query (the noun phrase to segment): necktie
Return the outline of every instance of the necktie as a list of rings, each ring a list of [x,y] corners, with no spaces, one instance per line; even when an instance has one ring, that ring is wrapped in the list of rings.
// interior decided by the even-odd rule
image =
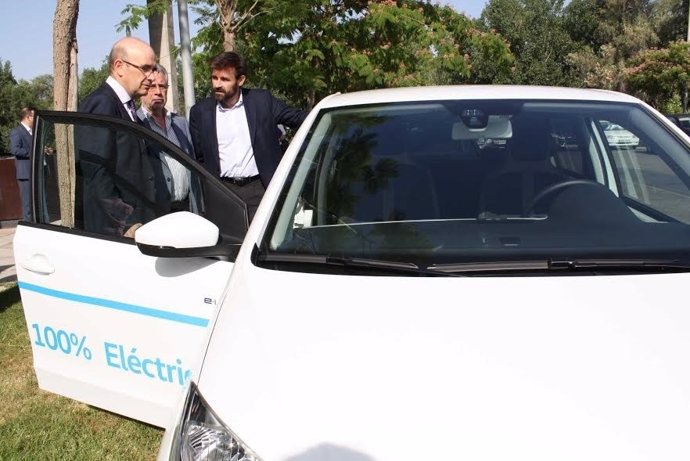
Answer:
[[[135,107],[134,102],[131,98],[126,104],[126,106],[131,117],[132,121],[136,121],[136,111]]]

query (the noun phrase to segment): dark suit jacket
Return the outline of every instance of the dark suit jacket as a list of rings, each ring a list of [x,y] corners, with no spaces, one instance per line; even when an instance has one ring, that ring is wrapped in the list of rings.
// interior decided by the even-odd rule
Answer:
[[[121,130],[113,130],[79,125],[75,131],[78,160],[78,171],[83,177],[83,214],[84,228],[91,231],[114,235],[122,235],[127,228],[136,223],[144,223],[170,211],[170,196],[165,183],[157,153],[152,154],[138,137],[128,134]],[[98,114],[108,115],[132,121],[129,115],[115,92],[108,84],[104,83],[81,102],[77,111]]]
[[[288,106],[276,98],[268,90],[254,89],[241,89],[243,98],[254,156],[262,183],[266,187],[270,181],[282,157],[283,152],[279,142],[281,134],[276,125],[280,124],[293,128],[298,128],[307,116],[307,112]],[[217,101],[213,98],[207,98],[194,105],[190,111],[190,130],[197,160],[211,173],[218,177],[220,176],[220,163],[216,127],[216,109]]]
[[[21,124],[11,130],[9,136],[11,153],[15,156],[16,174],[16,178],[22,180],[28,180],[31,176],[31,164],[32,136],[24,126]]]

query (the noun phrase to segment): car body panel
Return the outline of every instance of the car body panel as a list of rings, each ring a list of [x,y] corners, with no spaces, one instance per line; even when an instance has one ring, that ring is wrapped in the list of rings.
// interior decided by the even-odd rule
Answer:
[[[234,264],[230,261],[202,257],[164,259],[143,255],[131,239],[86,231],[62,218],[58,190],[49,188],[56,183],[56,172],[41,168],[46,145],[56,146],[59,153],[67,151],[70,145],[56,145],[55,127],[68,128],[70,132],[99,123],[116,133],[134,137],[141,143],[166,142],[134,123],[83,114],[39,112],[35,128],[33,200],[35,223],[18,223],[12,243],[24,313],[32,346],[33,364],[39,388],[160,427],[167,425],[173,414],[174,407],[192,376],[197,373],[209,329],[218,307]],[[192,170],[202,176],[201,167],[184,160],[185,154],[168,142],[165,147]],[[188,230],[175,244],[192,244],[199,239]],[[211,194],[213,185],[206,184],[206,196],[221,201],[223,196]],[[214,229],[217,241],[218,227],[206,221],[207,225]],[[225,213],[230,214],[231,203],[221,202],[227,205]],[[55,162],[60,169],[65,159]],[[72,204],[80,202],[71,194]]]
[[[232,282],[237,286],[231,308],[221,311],[198,384],[203,395],[244,442],[266,460],[307,459],[342,459],[413,460],[422,457],[501,459],[518,456],[533,459],[651,459],[682,459],[690,455],[683,434],[690,430],[690,369],[685,365],[690,357],[690,313],[672,294],[689,281],[686,274],[650,276],[405,279],[380,277],[299,274],[256,268],[245,258]]]
[[[626,94],[607,90],[599,90],[541,86],[483,85],[459,85],[455,86],[439,86],[394,88],[335,94],[319,102],[314,109],[319,110],[334,107],[339,107],[390,102],[406,101],[465,100],[486,100],[499,98],[503,100],[525,99],[536,100],[577,100],[625,102],[639,104],[639,100]]]
[[[331,95],[320,102],[298,130],[270,184],[235,259],[234,253],[200,258],[213,253],[214,219],[195,218],[209,236],[201,248],[181,237],[190,223],[180,225],[179,234],[168,223],[184,223],[184,216],[160,217],[143,230],[140,247],[122,239],[93,239],[87,233],[57,231],[52,225],[20,225],[14,243],[29,332],[35,324],[34,360],[41,387],[158,425],[165,419],[166,431],[158,459],[167,459],[180,431],[187,430],[182,392],[189,376],[203,397],[203,404],[226,428],[217,426],[202,434],[208,441],[227,429],[263,460],[416,460],[421,459],[688,459],[690,429],[690,311],[678,300],[689,280],[690,165],[686,141],[670,135],[671,122],[632,96],[601,90],[514,86],[400,88]],[[530,183],[531,201],[543,199],[542,192],[560,197],[545,212],[526,201],[521,212],[406,218],[404,212],[366,220],[319,204],[344,205],[349,191],[333,186],[335,201],[328,202],[329,186],[352,185],[376,169],[373,151],[395,138],[380,157],[397,166],[361,196],[374,196],[377,188],[387,193],[411,160],[391,157],[402,153],[475,165],[498,153],[500,160],[481,172],[514,174],[515,166],[533,172],[560,168],[565,175],[547,186]],[[475,171],[442,167],[414,176],[396,193],[420,197],[423,177],[443,176],[441,194],[430,194],[426,210],[442,195],[447,205],[465,201],[468,189],[454,189],[465,181],[484,190],[473,178]],[[607,141],[606,123],[616,123],[639,139],[633,150]],[[426,142],[434,110],[443,115],[445,150]],[[508,158],[509,153],[534,154],[541,147],[536,137],[524,136],[520,147],[516,133],[543,133],[545,157]],[[145,376],[145,358],[171,372],[169,381]],[[407,117],[409,131],[375,130],[390,120]],[[54,348],[39,345],[37,335],[54,332]],[[341,183],[328,182],[342,174],[362,170]],[[421,143],[401,146],[402,133]],[[504,112],[483,113],[482,101]],[[173,377],[182,376],[175,392],[168,392]],[[559,112],[558,102],[568,102],[571,112]],[[459,107],[457,101],[480,101],[471,107]],[[393,103],[380,113],[376,103]]]
[[[291,192],[283,191],[299,176],[292,164],[305,153],[302,145],[321,110],[404,101],[523,99],[538,101],[600,101],[636,105],[659,119],[662,126],[671,127],[657,112],[631,96],[606,91],[539,87],[465,86],[380,90],[332,96],[318,104],[289,147],[250,228],[230,280],[230,293],[220,310],[197,383],[200,393],[219,419],[264,461],[332,459],[341,461],[443,459],[686,459],[690,454],[685,435],[690,428],[690,334],[690,313],[677,299],[690,276],[686,273],[585,270],[576,274],[545,269],[530,273],[497,270],[487,275],[464,273],[460,264],[457,277],[365,276],[366,270],[330,274],[307,268],[291,270],[287,265],[270,268],[258,262],[265,250],[273,212]],[[649,170],[662,186],[686,192],[666,183],[669,173],[644,144],[640,149],[590,149],[597,162],[596,179],[614,193],[650,204],[663,191],[646,183]],[[158,460],[166,460],[182,421],[179,417],[166,432]],[[580,139],[573,133],[560,132],[552,139],[564,151],[576,149]],[[680,200],[668,199],[683,223],[688,221]],[[592,139],[604,145],[607,136],[592,128]],[[358,234],[358,222],[338,224]],[[634,210],[641,220],[653,221],[642,208]],[[502,234],[512,235],[509,223]]]

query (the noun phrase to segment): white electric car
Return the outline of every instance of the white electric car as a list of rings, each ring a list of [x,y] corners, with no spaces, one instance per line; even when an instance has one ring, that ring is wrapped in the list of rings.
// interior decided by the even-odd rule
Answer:
[[[18,225],[14,244],[19,284],[33,346],[34,364],[40,387],[117,413],[167,428],[158,460],[368,461],[467,460],[684,460],[690,458],[690,310],[683,300],[690,278],[690,149],[688,138],[665,117],[632,96],[607,91],[535,87],[461,86],[392,89],[328,96],[317,105],[295,135],[250,227],[244,205],[201,167],[163,139],[132,123],[82,114],[45,112],[36,116],[34,222]],[[187,167],[191,181],[190,212],[170,213],[117,175],[117,161],[129,158],[136,143],[144,161],[156,164],[163,150]],[[89,213],[104,203],[92,181],[94,168],[138,198],[130,207],[152,207],[134,241],[93,226]],[[640,140],[633,150],[610,145],[604,128],[616,123]],[[42,164],[44,145],[56,146],[55,168],[48,170]]]

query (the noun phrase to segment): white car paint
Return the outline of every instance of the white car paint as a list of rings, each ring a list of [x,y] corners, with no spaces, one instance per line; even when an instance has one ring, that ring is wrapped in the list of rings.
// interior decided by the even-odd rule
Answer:
[[[230,430],[245,448],[264,461],[409,461],[429,458],[488,460],[520,459],[679,460],[690,458],[690,398],[690,313],[680,300],[690,277],[686,271],[602,274],[557,272],[430,277],[333,274],[259,267],[255,249],[265,242],[274,212],[289,193],[291,168],[321,111],[383,102],[461,100],[600,101],[634,103],[671,126],[662,116],[633,97],[608,91],[542,87],[459,86],[390,89],[329,96],[319,103],[293,138],[237,254],[214,253],[219,230],[212,221],[187,213],[170,214],[147,223],[137,231],[137,246],[121,239],[102,239],[49,224],[18,226],[14,244],[22,298],[33,343],[34,365],[41,388],[166,428],[158,459],[169,460],[188,425],[190,411],[202,408],[219,419],[200,444],[216,437],[228,446]],[[643,184],[644,177],[630,173],[617,183],[613,157],[605,159],[601,132],[592,128],[592,138],[582,149],[602,157],[592,176],[617,198],[627,192],[642,202],[660,192]],[[185,373],[175,384],[146,375],[156,357],[176,379],[178,368]],[[198,389],[204,404],[190,410],[185,402],[186,389]],[[294,224],[310,226],[309,209],[295,214]],[[640,162],[633,151],[622,157],[633,173]],[[48,347],[38,336],[53,331],[55,347]],[[672,210],[684,212],[681,199]],[[654,218],[636,211],[642,221]],[[356,234],[353,225],[337,223]],[[645,161],[656,160],[647,150]],[[152,249],[161,255],[141,254]]]
[[[690,356],[690,313],[674,295],[677,287],[688,283],[688,275],[598,277],[405,279],[380,277],[314,275],[266,270],[253,267],[244,254],[232,283],[233,303],[221,311],[204,362],[198,388],[228,426],[265,460],[337,460],[497,459],[684,459],[690,454],[685,435],[690,429],[690,370],[686,365]]]
[[[116,242],[108,242],[18,225],[13,243],[24,313],[31,338],[34,366],[40,388],[163,427],[171,417],[171,409],[198,368],[201,349],[233,265],[227,262],[199,258],[181,259],[159,259],[142,255],[135,246]],[[31,264],[37,258],[48,261],[53,271],[48,274],[34,269]],[[178,290],[185,285],[194,289]],[[98,265],[106,259],[108,265]]]
[[[252,263],[251,252],[261,239],[311,119],[295,137],[261,205],[236,262],[229,289],[210,338],[197,387],[217,416],[250,448],[265,461],[469,459],[478,460],[528,459],[533,460],[688,459],[690,452],[685,436],[690,429],[690,313],[677,296],[690,279],[688,274],[551,277],[422,278],[327,275],[263,269]],[[390,89],[331,96],[312,112],[345,106],[391,101],[510,98],[618,101],[641,103],[630,96],[606,91],[532,87],[459,87]],[[158,460],[167,460],[181,421],[180,414],[167,431]]]

